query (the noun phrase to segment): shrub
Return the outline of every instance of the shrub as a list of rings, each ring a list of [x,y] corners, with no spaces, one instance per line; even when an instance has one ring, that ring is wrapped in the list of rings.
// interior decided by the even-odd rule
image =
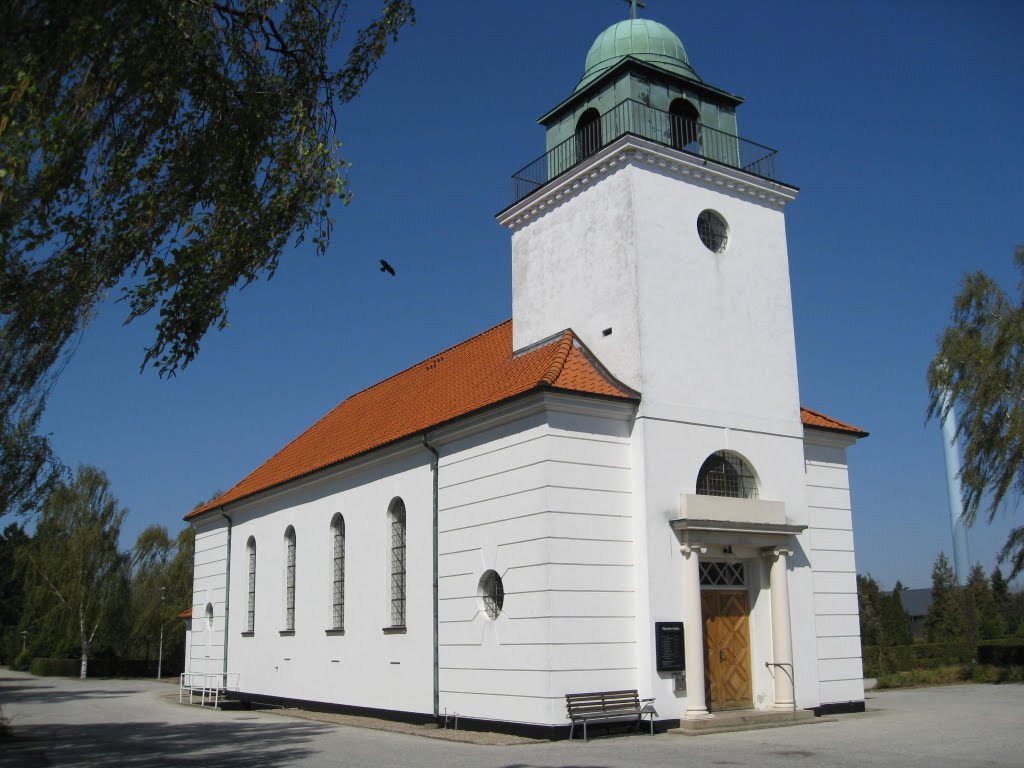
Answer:
[[[31,653],[27,650],[18,653],[11,665],[11,670],[22,671],[28,671],[31,660]]]
[[[964,682],[987,683],[1024,682],[1024,667],[999,667],[977,664],[943,666],[931,669],[917,669],[901,671],[879,675],[877,687],[881,689],[955,684]]]
[[[977,652],[977,659],[980,664],[988,664],[1002,667],[1013,666],[1024,666],[1024,639],[1009,638],[1004,640],[990,641],[978,645]]]
[[[970,645],[958,643],[937,643],[935,644],[919,644],[899,646],[864,646],[863,651],[864,674],[869,677],[877,677],[889,673],[922,670],[967,663],[973,660],[974,650]]]
[[[29,670],[32,674],[39,676],[77,677],[80,673],[80,660],[72,659],[34,658],[31,662]]]

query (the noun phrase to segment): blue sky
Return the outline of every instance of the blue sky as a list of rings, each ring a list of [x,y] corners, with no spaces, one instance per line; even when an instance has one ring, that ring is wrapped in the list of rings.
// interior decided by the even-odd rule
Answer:
[[[511,316],[509,236],[492,217],[509,202],[511,173],[544,152],[544,136],[535,119],[572,92],[593,38],[629,12],[623,0],[526,0],[515,2],[420,1],[417,26],[407,30],[357,101],[339,112],[355,199],[339,211],[330,253],[318,258],[307,249],[288,254],[274,280],[253,285],[231,299],[231,328],[207,337],[198,361],[169,382],[138,368],[153,325],[145,320],[123,329],[124,307],[113,302],[102,307],[51,399],[45,425],[66,463],[93,463],[109,473],[115,493],[131,511],[123,533],[126,546],[150,522],[180,529],[181,516],[218,489],[227,489],[349,394]],[[781,178],[803,190],[787,214],[802,403],[872,432],[850,451],[858,567],[887,585],[926,586],[936,552],[951,550],[941,437],[937,424],[925,424],[925,372],[963,272],[983,268],[1013,289],[1012,248],[1024,239],[1021,175],[1024,170],[1024,46],[1020,45],[1024,6],[1017,2],[691,2],[651,0],[642,15],[666,24],[682,39],[694,68],[707,82],[748,98],[738,112],[741,136],[781,149]],[[970,533],[971,557],[989,569],[1014,517],[1002,513],[991,527],[979,523]],[[396,266],[397,279],[378,272],[379,257]]]

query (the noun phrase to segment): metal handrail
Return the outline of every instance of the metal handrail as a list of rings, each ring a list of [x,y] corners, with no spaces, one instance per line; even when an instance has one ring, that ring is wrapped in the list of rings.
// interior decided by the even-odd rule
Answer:
[[[626,135],[633,135],[773,181],[779,181],[775,165],[777,150],[653,107],[633,99],[625,99],[594,121],[581,126],[575,134],[513,174],[513,204],[572,168],[603,147]]]
[[[795,671],[792,663],[784,662],[765,662],[765,666],[769,669],[773,667],[789,668],[788,676],[790,677],[791,684],[793,688],[793,714],[795,715],[797,710],[796,701]]]

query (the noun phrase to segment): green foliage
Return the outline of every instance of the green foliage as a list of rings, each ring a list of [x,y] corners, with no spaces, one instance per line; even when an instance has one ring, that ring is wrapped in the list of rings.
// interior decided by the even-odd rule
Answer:
[[[933,567],[932,576],[932,599],[925,621],[925,635],[929,643],[940,643],[954,641],[964,638],[964,613],[962,595],[956,585],[953,570],[944,552],[940,552]]]
[[[980,271],[964,276],[960,291],[954,299],[951,322],[939,338],[939,349],[928,370],[929,418],[944,418],[949,408],[955,407],[958,414],[958,435],[963,447],[963,464],[960,476],[965,516],[972,523],[983,503],[987,502],[989,521],[1007,495],[1024,491],[1024,279],[1020,284],[1021,295],[1013,301],[992,278]],[[1011,579],[1024,569],[1024,527],[1017,527],[1009,536],[999,559],[1012,562]],[[1016,266],[1024,273],[1024,246],[1017,246],[1015,257]]]
[[[33,658],[29,666],[29,672],[34,675],[39,676],[74,677],[79,676],[80,663],[78,659],[55,658]]]
[[[884,673],[921,669],[929,669],[943,666],[970,662],[973,658],[975,649],[966,643],[926,643],[898,646],[862,646],[864,675],[875,678]]]
[[[856,578],[857,583],[861,642],[865,646],[881,645],[881,623],[879,613],[879,602],[881,598],[877,581],[869,574],[862,575],[858,574]]]
[[[978,663],[1000,666],[1024,666],[1024,640],[1017,638],[1006,638],[1008,639],[995,640],[979,644],[977,651]]]
[[[32,658],[31,652],[27,650],[18,653],[11,665],[11,669],[18,671],[28,671]]]
[[[906,645],[913,643],[913,637],[910,618],[903,606],[900,594],[903,589],[901,582],[897,582],[891,594],[887,596],[880,596],[881,643],[887,645]]]
[[[3,641],[0,647],[0,661],[10,661],[21,648],[20,638],[16,630],[21,616],[24,597],[23,572],[17,566],[17,553],[30,539],[21,526],[11,523],[0,534],[0,637]]]
[[[913,642],[910,618],[902,605],[900,594],[903,588],[899,581],[890,596],[881,593],[877,582],[870,574],[864,575],[858,574],[857,578],[861,636],[862,644],[866,646],[884,646],[905,645]]]
[[[350,197],[337,129],[336,107],[356,97],[401,29],[415,20],[410,0],[379,0],[376,14],[354,36],[347,53],[335,51],[347,18],[347,2],[338,0],[26,0],[0,6],[0,243],[0,514],[33,509],[63,477],[48,440],[37,430],[48,392],[99,303],[115,290],[127,307],[127,321],[155,315],[155,335],[141,362],[169,376],[192,361],[207,330],[228,325],[227,296],[234,290],[274,274],[285,248],[301,243],[308,233],[318,253],[325,251],[333,224],[330,207]]]
[[[881,674],[877,680],[877,688],[884,689],[944,685],[967,682],[980,683],[1015,683],[1024,682],[1024,667],[1002,667],[974,664],[965,664],[926,669],[918,669]]]
[[[158,655],[161,630],[164,629],[163,658],[175,657],[183,652],[183,636],[177,614],[191,606],[194,551],[194,529],[187,525],[172,542],[165,527],[153,525],[140,532],[132,556],[132,562],[129,648],[123,649],[132,659],[155,659]]]
[[[117,550],[121,523],[126,513],[112,494],[106,476],[96,468],[82,465],[71,483],[60,485],[45,502],[33,541],[21,551],[26,575],[25,607],[21,624],[34,626],[33,638],[46,637],[57,656],[79,650],[83,658],[81,674],[84,678],[89,653],[100,631],[106,629],[123,604],[127,590],[127,559]]]
[[[982,640],[990,640],[1002,637],[1006,631],[1005,621],[998,608],[990,586],[989,580],[979,562],[970,571],[967,585],[964,589],[965,617],[968,641],[975,645]]]

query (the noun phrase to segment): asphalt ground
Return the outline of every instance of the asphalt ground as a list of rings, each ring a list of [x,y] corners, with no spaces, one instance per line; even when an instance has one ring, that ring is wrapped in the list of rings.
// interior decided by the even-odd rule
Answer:
[[[338,766],[478,768],[605,768],[735,766],[773,767],[880,766],[983,768],[1024,766],[1024,685],[968,685],[870,693],[867,712],[794,727],[692,737],[677,733],[612,735],[583,742],[542,742],[462,735],[469,742],[427,737],[423,729],[382,730],[380,722],[364,721],[359,726],[308,713],[256,711],[219,711],[177,704],[176,687],[154,681],[41,678],[0,669],[0,706],[10,722],[7,736],[0,738],[0,766],[94,766],[128,768],[191,766],[210,768],[301,766]]]

